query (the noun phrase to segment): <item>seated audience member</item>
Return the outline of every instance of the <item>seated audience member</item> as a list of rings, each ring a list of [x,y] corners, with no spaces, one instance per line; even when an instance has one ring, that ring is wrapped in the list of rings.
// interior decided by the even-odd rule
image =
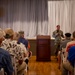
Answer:
[[[74,69],[73,70],[75,58],[75,30],[73,33],[73,40],[67,43],[66,50],[67,54],[68,52],[66,62],[63,63],[62,68],[62,75],[68,75],[68,71],[71,71],[69,72],[73,73]]]
[[[24,53],[25,50],[22,50],[22,49],[19,44],[18,45],[16,39],[15,41],[13,40],[14,32],[11,28],[7,28],[5,31],[5,35],[6,33],[5,38],[6,39],[2,42],[2,46],[1,47],[5,49],[11,54],[15,55],[17,68],[17,73],[18,75],[22,75],[23,74],[26,67],[26,63],[24,61],[24,55],[25,51]]]
[[[19,37],[20,37],[18,33],[16,32],[15,32],[13,37],[13,41],[18,44],[21,48],[22,52],[23,52],[25,57],[28,57],[28,52],[25,46],[23,46],[25,45],[19,42],[18,41]]]
[[[29,54],[27,50],[26,49],[26,48],[23,43],[19,42],[18,41],[19,37],[20,37],[19,33],[15,32],[14,35],[13,40],[14,38],[14,42],[16,39],[17,44],[21,47],[21,49],[23,52],[25,57],[24,58],[25,63],[27,64],[26,66],[28,69],[28,63],[29,59],[28,56]],[[25,69],[26,71],[28,70],[26,69]]]
[[[71,33],[65,33],[65,37],[64,41],[62,41],[60,46],[60,50],[62,50],[62,48],[66,48],[67,43],[71,41]],[[59,67],[58,67],[60,70],[61,62],[61,51],[59,51],[60,53],[58,55],[58,59]]]
[[[67,53],[68,51],[71,46],[75,46],[75,30],[73,33],[73,40],[71,42],[67,43],[66,50]]]
[[[63,62],[62,69],[62,75],[68,75],[69,71],[71,74],[72,75],[74,75],[74,70],[75,58],[75,46],[72,46],[69,48],[67,60],[64,64]]]
[[[24,44],[29,53],[29,57],[33,54],[31,53],[33,52],[29,51],[30,47],[30,44],[27,39],[24,38],[24,31],[19,31],[20,38],[19,36],[18,42],[20,42]]]
[[[20,38],[19,36],[18,42],[20,42],[24,44],[27,49],[28,47],[28,40],[24,38],[24,31],[19,31]]]
[[[25,51],[25,57],[28,57],[29,54],[26,48],[23,43],[19,42],[18,40],[20,36],[19,35],[16,31],[14,34],[13,40],[14,38],[14,42],[16,39],[17,44],[21,47],[22,51]]]
[[[18,42],[19,42],[23,43],[28,51],[28,55],[29,53],[28,57],[30,57],[32,53],[33,52],[29,51],[30,47],[30,44],[27,39],[24,38],[24,31],[19,31],[20,38],[19,36]],[[25,61],[27,65],[29,61],[29,60],[27,58]]]
[[[71,41],[71,33],[65,33],[65,40],[61,42],[60,49],[61,50],[63,49],[61,48],[66,48],[67,43]]]
[[[4,49],[0,47],[0,69],[3,68],[5,73],[8,75],[13,75],[13,70],[14,72],[11,60],[11,56],[10,56],[9,52]],[[3,36],[4,33],[2,29],[0,29],[0,46],[3,40],[3,38],[4,34]],[[5,74],[4,73],[4,75],[5,75]]]

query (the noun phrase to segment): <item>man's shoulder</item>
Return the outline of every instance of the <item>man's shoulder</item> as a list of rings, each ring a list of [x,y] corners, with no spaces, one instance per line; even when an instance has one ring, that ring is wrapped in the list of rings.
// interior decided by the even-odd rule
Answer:
[[[60,32],[63,32],[61,29]]]
[[[9,52],[2,48],[0,48],[0,52],[5,55],[8,56],[9,54]]]
[[[55,33],[58,31],[56,30],[54,31],[52,32]]]
[[[67,43],[69,44],[73,44],[74,43],[75,45],[75,41],[71,41]]]
[[[63,44],[67,41],[65,40],[60,43]]]
[[[69,41],[70,43],[70,40],[65,40],[60,43],[62,44],[68,44]]]
[[[28,40],[22,37],[18,39],[20,40],[18,41],[26,41]]]
[[[71,41],[67,43],[67,46],[73,45],[74,46],[75,45],[75,41]]]
[[[63,42],[71,42],[71,40],[64,39],[66,40],[62,41]]]

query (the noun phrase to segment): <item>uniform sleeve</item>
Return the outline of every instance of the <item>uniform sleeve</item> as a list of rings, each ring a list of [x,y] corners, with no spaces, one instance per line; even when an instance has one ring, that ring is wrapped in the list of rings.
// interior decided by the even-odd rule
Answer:
[[[61,37],[64,38],[63,31],[62,32]]]
[[[56,37],[55,32],[55,30],[52,35],[54,38]]]

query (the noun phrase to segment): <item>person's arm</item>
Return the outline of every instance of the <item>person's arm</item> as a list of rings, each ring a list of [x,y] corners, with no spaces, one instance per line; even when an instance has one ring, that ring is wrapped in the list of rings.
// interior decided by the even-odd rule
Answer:
[[[63,31],[62,32],[61,37],[64,38]]]
[[[30,49],[30,43],[28,41],[28,49]]]
[[[59,34],[54,31],[52,36],[55,38],[59,35]]]

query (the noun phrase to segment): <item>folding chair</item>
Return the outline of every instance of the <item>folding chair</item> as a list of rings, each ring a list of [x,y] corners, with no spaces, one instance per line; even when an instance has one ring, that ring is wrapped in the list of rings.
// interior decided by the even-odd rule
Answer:
[[[62,67],[62,65],[65,61],[66,63],[67,54],[64,47],[63,49],[62,47],[62,51],[60,51],[60,57],[61,59],[60,64],[61,62],[60,66]]]
[[[14,69],[14,75],[17,75],[17,70],[15,57],[13,54],[11,54],[11,58],[13,67]]]
[[[65,48],[63,48],[61,54],[61,60],[62,64],[64,62],[66,62],[67,56],[67,51],[66,53]]]

